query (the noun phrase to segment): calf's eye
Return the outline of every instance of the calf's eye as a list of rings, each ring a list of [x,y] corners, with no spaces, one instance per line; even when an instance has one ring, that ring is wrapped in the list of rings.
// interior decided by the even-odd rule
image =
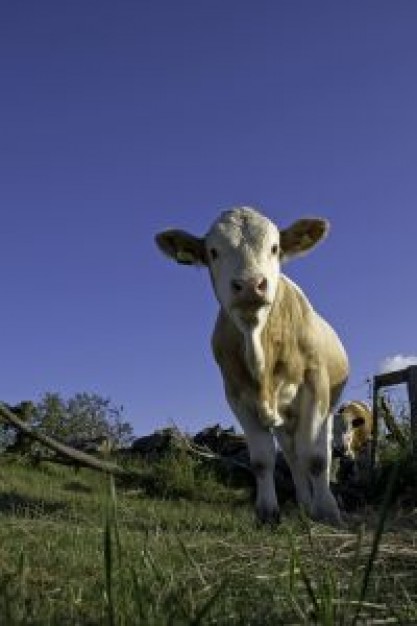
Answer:
[[[215,248],[211,248],[209,251],[211,257],[213,261],[217,259],[218,257],[218,252]]]
[[[271,253],[274,255],[277,255],[278,253],[278,244],[274,244],[271,249]]]

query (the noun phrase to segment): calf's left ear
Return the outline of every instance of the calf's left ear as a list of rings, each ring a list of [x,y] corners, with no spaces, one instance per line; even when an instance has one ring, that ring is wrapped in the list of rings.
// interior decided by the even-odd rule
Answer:
[[[181,230],[169,230],[156,234],[155,241],[160,250],[166,255],[180,264],[191,265],[203,265],[207,263],[206,258],[205,242],[203,238],[199,238]]]
[[[328,221],[324,219],[314,218],[305,218],[297,221],[286,229],[280,231],[280,248],[281,260],[284,260],[307,253],[326,237],[329,231],[330,225]]]

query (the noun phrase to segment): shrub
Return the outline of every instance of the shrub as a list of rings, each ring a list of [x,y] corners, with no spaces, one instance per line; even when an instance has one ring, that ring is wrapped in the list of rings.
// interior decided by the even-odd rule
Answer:
[[[143,486],[148,495],[167,499],[176,499],[183,498],[193,500],[209,502],[230,500],[230,490],[220,483],[214,470],[205,461],[194,457],[184,450],[180,450],[169,454],[149,465],[143,476]]]

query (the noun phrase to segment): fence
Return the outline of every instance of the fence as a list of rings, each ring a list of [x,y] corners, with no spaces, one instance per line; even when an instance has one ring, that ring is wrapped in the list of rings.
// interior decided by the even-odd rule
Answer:
[[[388,387],[405,383],[407,386],[410,408],[411,442],[413,455],[417,459],[417,366],[413,365],[405,369],[377,375],[374,377],[373,392],[373,429],[371,458],[373,467],[375,466],[376,452],[378,441],[379,422],[378,417],[379,406],[378,399],[378,394],[381,388]]]

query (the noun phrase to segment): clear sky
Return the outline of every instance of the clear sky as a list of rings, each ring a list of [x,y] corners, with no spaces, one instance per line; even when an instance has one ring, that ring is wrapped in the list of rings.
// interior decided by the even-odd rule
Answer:
[[[217,308],[205,271],[175,265],[160,255],[153,241],[155,232],[174,225],[203,235],[220,210],[239,204],[255,205],[281,226],[307,214],[327,217],[333,226],[329,238],[315,252],[287,266],[286,271],[306,292],[317,309],[338,329],[350,356],[352,372],[345,398],[366,398],[365,380],[387,356],[417,354],[417,290],[416,285],[417,217],[417,2],[413,0],[200,0],[96,0],[46,1],[1,0],[0,7],[0,169],[1,399],[10,403],[38,398],[48,390],[68,396],[79,391],[96,392],[123,406],[138,435],[173,422],[191,432],[207,424],[235,422],[223,397],[221,379],[210,353],[210,336]]]

